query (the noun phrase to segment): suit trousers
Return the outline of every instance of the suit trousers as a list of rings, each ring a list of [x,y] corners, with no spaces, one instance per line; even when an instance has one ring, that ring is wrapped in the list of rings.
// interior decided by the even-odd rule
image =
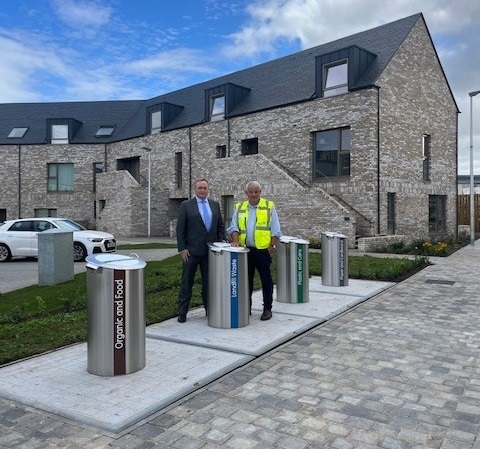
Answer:
[[[255,271],[256,269],[259,274],[262,286],[263,302],[263,306],[264,310],[271,310],[273,301],[273,282],[271,274],[271,265],[272,259],[267,249],[258,249],[250,247],[247,258],[248,262],[248,281],[250,300],[250,307],[252,303],[253,286]]]
[[[187,262],[183,262],[183,269],[178,301],[178,311],[179,315],[187,315],[192,295],[192,290],[195,278],[196,270],[199,265],[200,269],[202,284],[201,296],[205,310],[208,311],[208,253],[202,256],[190,256]]]

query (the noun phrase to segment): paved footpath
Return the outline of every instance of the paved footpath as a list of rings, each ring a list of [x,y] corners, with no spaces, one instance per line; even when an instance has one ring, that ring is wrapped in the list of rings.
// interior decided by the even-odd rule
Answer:
[[[480,449],[480,366],[480,241],[444,259],[436,259],[434,265],[349,311],[321,325],[225,376],[119,434],[113,434],[28,407],[0,399],[0,448],[60,448],[81,449],[92,448],[265,449],[273,448],[296,449],[331,448],[339,449],[402,448]]]

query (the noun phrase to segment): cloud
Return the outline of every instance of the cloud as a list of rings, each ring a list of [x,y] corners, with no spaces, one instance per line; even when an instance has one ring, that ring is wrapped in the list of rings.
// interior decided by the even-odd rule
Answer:
[[[81,30],[88,30],[97,29],[107,24],[110,20],[113,11],[111,7],[103,5],[99,2],[91,0],[90,1],[68,0],[51,0],[52,7],[54,12],[61,21],[71,28]]]

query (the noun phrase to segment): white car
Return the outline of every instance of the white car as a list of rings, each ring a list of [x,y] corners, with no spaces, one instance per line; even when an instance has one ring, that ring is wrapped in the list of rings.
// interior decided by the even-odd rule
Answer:
[[[25,219],[9,220],[0,225],[0,262],[8,261],[13,257],[38,257],[38,233],[51,229],[58,229],[68,231],[73,231],[73,236],[74,246],[73,250],[74,260],[76,262],[85,260],[86,256],[96,253],[116,252],[116,241],[113,235],[105,232],[90,230],[71,220],[63,218],[27,218]]]

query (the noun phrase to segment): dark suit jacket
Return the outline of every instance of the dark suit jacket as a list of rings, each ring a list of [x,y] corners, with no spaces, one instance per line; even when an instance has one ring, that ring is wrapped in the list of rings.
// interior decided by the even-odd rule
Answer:
[[[199,210],[196,197],[191,199],[183,201],[180,206],[176,229],[178,252],[188,249],[191,255],[196,256],[206,255],[208,252],[208,242],[214,242],[223,241],[225,237],[225,229],[223,220],[221,214],[220,206],[218,202],[208,199],[209,204],[212,211],[212,226],[208,233]]]

